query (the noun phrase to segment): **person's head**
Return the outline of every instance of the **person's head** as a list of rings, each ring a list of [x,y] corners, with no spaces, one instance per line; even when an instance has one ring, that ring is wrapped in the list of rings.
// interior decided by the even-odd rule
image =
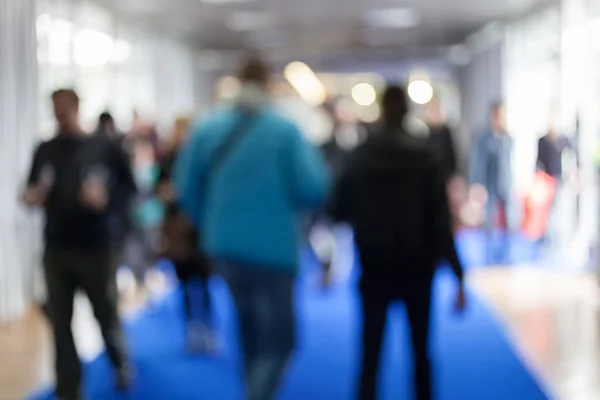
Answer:
[[[381,112],[382,122],[386,125],[400,125],[403,121],[408,112],[408,104],[406,91],[403,87],[396,85],[389,85],[386,89],[381,99]]]
[[[144,168],[154,164],[156,160],[156,155],[155,150],[152,144],[149,140],[138,139],[133,141],[133,156],[134,166]]]
[[[238,73],[238,77],[242,84],[254,84],[266,88],[270,80],[270,70],[266,62],[257,56],[252,56],[244,61]]]
[[[99,116],[98,125],[98,132],[109,137],[113,137],[117,134],[114,120],[112,116],[109,112],[104,112]]]
[[[490,116],[492,129],[497,133],[506,133],[506,123],[505,108],[503,102],[496,102],[491,106]]]
[[[549,117],[548,128],[548,132],[551,134],[559,134],[559,133],[561,129],[561,117],[560,110],[556,107],[551,110]]]
[[[443,124],[444,120],[440,104],[437,99],[433,99],[426,105],[425,110],[425,115],[426,123],[431,126],[439,126]]]
[[[59,89],[52,93],[52,99],[55,117],[58,124],[59,131],[63,133],[71,133],[79,129],[79,125],[78,121],[79,115],[79,104],[80,100],[76,92],[71,89]]]

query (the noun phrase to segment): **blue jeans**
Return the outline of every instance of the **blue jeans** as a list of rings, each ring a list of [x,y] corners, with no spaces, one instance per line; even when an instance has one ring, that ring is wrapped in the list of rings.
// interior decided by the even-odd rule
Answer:
[[[513,200],[511,198],[507,201],[490,192],[486,206],[484,226],[485,230],[486,261],[488,264],[505,263],[510,263],[511,243],[511,232],[514,232],[516,228],[516,218]],[[495,220],[498,212],[502,213],[500,217],[506,221],[506,230],[500,230],[500,242],[498,243],[494,240]]]
[[[238,312],[238,324],[242,350],[247,400],[273,400],[283,376],[295,344],[294,287],[294,273],[274,270],[263,267],[229,263],[219,266],[216,272],[221,274],[228,285]]]

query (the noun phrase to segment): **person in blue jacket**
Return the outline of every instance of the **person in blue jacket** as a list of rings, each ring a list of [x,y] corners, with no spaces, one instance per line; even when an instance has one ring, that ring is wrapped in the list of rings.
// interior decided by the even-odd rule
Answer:
[[[198,227],[201,247],[213,262],[213,271],[223,276],[228,284],[237,308],[246,382],[246,398],[250,400],[265,400],[274,398],[295,344],[295,327],[293,286],[298,267],[303,222],[308,212],[320,209],[326,201],[330,184],[330,176],[321,153],[304,138],[296,125],[279,114],[268,96],[269,69],[260,59],[254,58],[246,62],[239,75],[243,87],[233,103],[220,106],[192,129],[190,141],[178,158],[176,166],[176,188],[181,207]],[[225,155],[217,149],[233,135],[237,135],[237,141],[231,145]],[[219,162],[214,162],[216,153],[223,154]]]
[[[487,192],[487,200],[484,220],[487,258],[487,263],[492,264],[509,262],[510,242],[509,232],[515,229],[514,201],[511,162],[512,157],[513,141],[506,128],[504,103],[498,102],[492,105],[490,115],[490,127],[475,139],[470,169],[470,185],[478,184],[484,186]],[[495,218],[499,211],[506,223],[506,229],[502,233],[501,245],[498,249],[493,244],[493,234]]]

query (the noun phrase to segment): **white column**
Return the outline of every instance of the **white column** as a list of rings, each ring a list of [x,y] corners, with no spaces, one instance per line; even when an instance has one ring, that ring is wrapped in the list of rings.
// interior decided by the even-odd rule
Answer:
[[[18,197],[34,145],[37,140],[37,109],[38,105],[37,76],[38,75],[35,0],[0,0],[0,170],[3,174],[0,184],[0,322],[21,315],[27,308],[33,295],[32,261],[39,246],[39,228],[33,221],[33,216],[20,207]]]

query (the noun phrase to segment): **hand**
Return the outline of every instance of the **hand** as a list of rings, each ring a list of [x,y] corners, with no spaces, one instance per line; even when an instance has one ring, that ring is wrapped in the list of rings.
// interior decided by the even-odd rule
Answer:
[[[465,311],[466,307],[466,298],[464,285],[461,281],[459,284],[456,296],[454,307],[457,314],[461,314]]]
[[[80,195],[80,199],[83,205],[92,209],[96,211],[104,211],[108,205],[108,193],[106,188],[103,184],[96,182],[87,182],[83,184]]]
[[[22,201],[29,206],[42,206],[46,201],[47,196],[48,192],[46,188],[40,185],[33,185],[28,187],[27,188],[22,197]]]
[[[176,194],[175,189],[172,183],[170,182],[163,182],[165,183],[161,183],[158,187],[157,194],[160,199],[163,203],[170,203],[174,201],[176,197]]]

